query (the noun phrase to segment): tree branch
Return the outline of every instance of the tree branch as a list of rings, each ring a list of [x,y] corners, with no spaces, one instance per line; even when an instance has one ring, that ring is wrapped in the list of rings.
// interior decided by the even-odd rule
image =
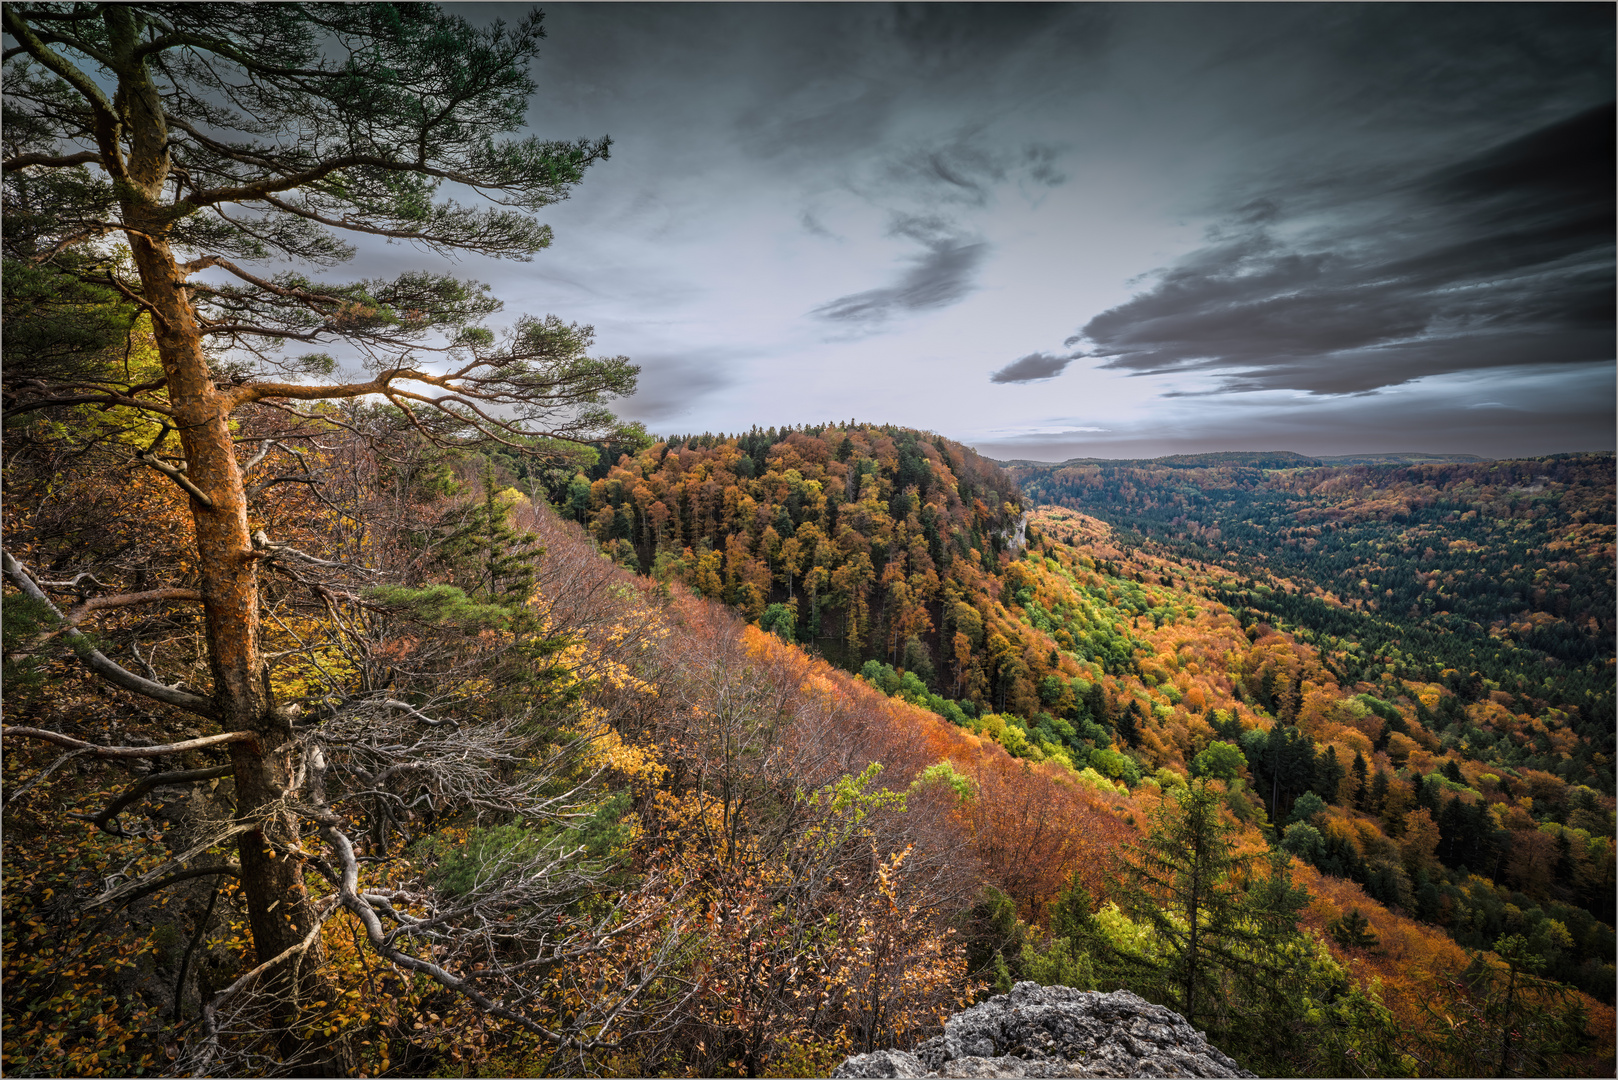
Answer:
[[[258,979],[262,974],[294,956],[306,952],[316,941],[325,922],[339,905],[332,903],[318,917],[307,935],[299,942],[285,949],[280,953],[250,970],[219,993],[202,1008],[201,1018],[203,1029],[207,1037],[207,1044],[199,1072],[206,1074],[206,1066],[212,1054],[207,1051],[217,1045],[218,1031],[214,1016],[218,1008],[235,995]]]
[[[138,452],[131,460],[151,468],[167,476],[195,500],[210,510],[214,509],[214,503],[210,496],[203,492],[186,476],[184,470],[161,460],[152,450]]]
[[[165,874],[170,867],[181,866],[213,847],[223,844],[235,836],[261,827],[261,822],[238,820],[213,835],[206,836],[166,862],[146,873],[108,888],[98,896],[86,902],[86,907],[93,908],[103,906],[127,897],[142,897],[180,881],[213,873],[233,873],[240,876],[239,866],[229,863],[205,867],[191,867]]]
[[[0,736],[16,736],[36,739],[88,752],[94,757],[127,759],[165,756],[225,743],[254,741],[258,738],[253,732],[235,731],[172,743],[146,747],[131,746],[108,747],[86,742],[60,733],[26,726],[2,726]]]
[[[8,417],[44,408],[85,404],[120,405],[169,416],[173,415],[171,408],[165,405],[148,402],[112,392],[40,399],[22,404],[5,411],[4,416]]]
[[[240,878],[241,874],[239,866],[233,862],[210,866],[194,867],[179,871],[147,884],[128,893],[121,894],[120,898],[127,904],[183,881],[201,877],[222,875]]]
[[[180,708],[205,718],[217,719],[217,711],[211,701],[198,695],[168,687],[158,682],[138,676],[112,661],[94,647],[80,631],[69,625],[64,635],[78,657],[95,673],[115,685],[154,700]],[[0,567],[29,598],[46,606],[52,614],[61,619],[61,613],[34,581],[25,568],[8,550],[0,549]],[[68,737],[47,733],[51,740],[76,748],[92,745],[76,741],[61,742]],[[249,733],[236,732],[210,738],[207,743],[235,738],[252,738]],[[151,756],[139,753],[118,756]]]
[[[309,564],[328,568],[353,570],[365,573],[375,573],[370,568],[348,563],[330,561],[317,558],[287,545],[270,541],[264,530],[260,529],[252,534],[252,542],[255,550],[253,554],[257,557],[272,561],[282,557],[290,557]]]
[[[76,91],[88,104],[95,121],[96,138],[99,147],[98,160],[115,179],[125,179],[117,141],[118,120],[116,111],[92,79],[49,47],[24,20],[17,8],[9,5],[0,10],[5,28],[33,58]]]
[[[9,173],[22,168],[41,166],[56,168],[100,162],[101,155],[95,151],[84,151],[70,155],[58,155],[39,153],[24,153],[5,160],[0,166],[0,172]]]
[[[86,753],[86,749],[70,750],[70,751],[60,756],[38,774],[18,788],[10,792],[5,796],[4,805],[9,806],[67,762]]]
[[[468,980],[457,977],[438,965],[399,950],[392,945],[374,909],[358,893],[358,864],[351,843],[334,825],[335,815],[327,814],[331,820],[322,825],[321,834],[338,857],[342,875],[339,896],[342,905],[359,917],[372,947],[382,956],[395,964],[426,975],[447,989],[465,995],[482,1011],[517,1024],[529,1032],[559,1047],[572,1045],[588,1050],[615,1045],[570,1037],[553,1031],[524,1015],[498,1003],[475,988]]]
[[[128,806],[152,789],[164,786],[176,786],[209,780],[233,774],[234,766],[224,765],[210,768],[170,772],[150,775],[132,785],[110,803],[98,814],[92,815],[76,813],[69,815],[74,818],[91,822],[104,832],[116,836],[126,836],[123,831],[110,823]]]
[[[71,625],[77,625],[93,611],[167,601],[178,601],[203,602],[204,596],[197,590],[169,587],[137,593],[91,598],[76,605],[64,615],[64,621]]]

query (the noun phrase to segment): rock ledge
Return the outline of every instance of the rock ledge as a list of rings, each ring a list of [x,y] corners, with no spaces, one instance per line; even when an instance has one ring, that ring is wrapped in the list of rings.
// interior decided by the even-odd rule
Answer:
[[[830,1075],[841,1078],[940,1077],[1255,1077],[1212,1045],[1180,1015],[1125,991],[1103,993],[1025,982],[1017,984],[1009,994],[995,996],[946,1020],[944,1033],[908,1051],[884,1050],[848,1058]]]

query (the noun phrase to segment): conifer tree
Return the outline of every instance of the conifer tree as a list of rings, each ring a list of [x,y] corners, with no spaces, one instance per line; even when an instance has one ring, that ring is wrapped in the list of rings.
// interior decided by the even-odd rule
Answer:
[[[1166,793],[1162,803],[1152,814],[1146,836],[1122,858],[1123,905],[1133,918],[1152,927],[1167,959],[1159,974],[1172,990],[1177,1010],[1194,1026],[1199,1013],[1205,1011],[1212,971],[1236,961],[1230,946],[1243,935],[1243,894],[1232,875],[1246,860],[1235,853],[1219,795],[1204,779],[1196,779],[1189,786]]]
[[[6,416],[95,404],[127,425],[162,429],[133,462],[169,479],[186,494],[196,548],[190,567],[156,567],[174,586],[96,598],[109,609],[168,601],[200,604],[211,687],[200,690],[122,667],[71,626],[61,637],[103,681],[219,727],[209,744],[228,745],[237,801],[239,872],[256,954],[279,983],[282,972],[319,970],[318,916],[303,880],[305,860],[275,854],[299,849],[304,826],[288,808],[300,785],[326,776],[296,722],[307,703],[278,699],[262,640],[262,579],[273,574],[301,582],[296,567],[334,566],[256,528],[255,492],[244,478],[275,446],[239,438],[240,417],[266,411],[316,424],[332,414],[328,402],[386,401],[396,422],[439,444],[498,442],[528,452],[536,435],[579,441],[620,433],[632,442],[644,434],[619,425],[604,403],[633,389],[637,370],[625,359],[588,356],[593,331],[552,317],[521,317],[502,335],[484,324],[500,305],[481,284],[414,269],[391,280],[320,281],[313,274],[354,254],[345,232],[408,242],[420,250],[526,260],[552,238],[533,213],[563,198],[608,151],[607,139],[566,142],[516,137],[535,86],[527,70],[543,36],[540,13],[481,29],[431,4],[247,5],[35,2],[6,4],[5,231],[8,289],[14,267],[111,291],[148,320],[161,368],[155,378],[68,366],[4,372]],[[8,548],[0,561],[15,588],[55,613],[42,576]],[[350,890],[342,899],[384,941],[371,906]],[[483,210],[446,198],[445,184],[479,194],[492,204]],[[320,827],[340,863],[352,858],[324,815]],[[498,562],[487,564],[497,589],[520,584]],[[289,258],[300,269],[273,275],[254,262]],[[60,734],[10,728],[7,735],[62,742]],[[354,359],[360,370],[341,372],[330,348]],[[119,748],[90,745],[82,752],[111,757]]]

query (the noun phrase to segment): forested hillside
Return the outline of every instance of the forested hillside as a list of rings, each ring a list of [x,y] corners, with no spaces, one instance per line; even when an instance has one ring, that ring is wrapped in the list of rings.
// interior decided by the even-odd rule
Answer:
[[[819,1075],[851,1052],[919,1043],[961,1006],[1017,979],[1134,991],[1179,1010],[1242,1064],[1268,1075],[1612,1075],[1614,839],[1610,651],[1612,514],[1596,461],[1545,462],[1423,502],[1439,483],[1420,469],[1396,496],[1381,472],[1186,459],[1173,476],[1235,478],[1213,504],[1245,507],[1253,559],[1225,549],[1218,519],[1174,525],[1205,545],[1181,547],[1018,492],[1018,478],[947,438],[857,422],[655,441],[608,409],[638,385],[634,363],[592,355],[593,331],[550,315],[511,318],[484,286],[418,267],[389,280],[318,280],[360,234],[409,242],[417,253],[527,259],[552,239],[532,213],[565,197],[609,145],[512,136],[525,118],[542,19],[478,26],[431,5],[8,5],[3,235],[3,854],[0,1064],[8,1075]],[[1118,488],[1122,501],[1204,497],[1141,474]],[[1289,558],[1344,549],[1338,580]],[[1384,565],[1421,548],[1420,590]],[[472,210],[438,191],[450,182],[497,204]],[[1311,602],[1360,622],[1310,624]],[[294,263],[271,278],[241,263]]]
[[[802,640],[851,670],[867,658],[879,659],[963,686],[985,672],[984,627],[968,597],[994,593],[1000,553],[1014,542],[1021,499],[1011,478],[973,451],[938,436],[901,428],[841,425],[676,438],[609,461],[611,446],[594,468],[551,492],[561,511],[582,523],[621,565],[682,581],[704,596],[723,600],[788,640]]]
[[[1614,464],[1611,455],[1566,455],[1536,460],[1399,466],[1291,467],[1282,462],[1186,463],[1176,460],[1012,467],[1030,497],[1107,519],[1135,545],[1147,539],[1179,558],[1211,561],[1237,572],[1241,580],[1220,585],[1219,598],[1238,610],[1293,629],[1323,649],[1333,669],[1349,679],[1378,678],[1381,672],[1446,685],[1458,706],[1488,698],[1526,723],[1529,734],[1475,729],[1460,733],[1471,756],[1505,765],[1528,765],[1611,793],[1614,749]],[[1575,732],[1579,740],[1556,746],[1555,731]],[[1460,718],[1451,712],[1439,722],[1446,728]]]
[[[738,463],[706,498],[738,510],[705,520],[694,547],[677,548],[681,533],[657,530],[654,497],[671,491],[682,507],[701,505],[670,483],[689,452],[663,443],[571,482],[567,509],[625,562],[736,604],[761,626],[791,640],[802,604],[812,631],[825,611],[866,611],[877,638],[806,634],[832,660],[1029,760],[1053,762],[1096,785],[1212,775],[1212,759],[1240,751],[1222,777],[1249,792],[1232,798],[1292,853],[1476,948],[1515,928],[1566,927],[1574,947],[1546,946],[1543,963],[1561,979],[1612,1000],[1612,731],[1597,720],[1610,705],[1610,657],[1565,669],[1583,681],[1553,679],[1509,693],[1480,671],[1543,671],[1548,653],[1483,635],[1483,656],[1446,630],[1464,580],[1478,607],[1513,595],[1475,573],[1479,513],[1454,492],[1413,529],[1409,470],[1348,467],[1269,475],[1245,455],[1212,455],[1159,462],[1151,490],[1097,468],[1106,491],[1178,508],[1212,474],[1245,497],[1247,548],[1300,552],[1285,579],[1219,548],[1163,544],[1054,507],[1033,513],[1026,548],[988,560],[983,527],[1001,522],[945,512],[963,503],[946,471],[901,470],[897,447],[930,445],[921,433],[839,427],[705,438],[704,458]],[[1503,485],[1531,476],[1566,487],[1556,518],[1527,508],[1515,547],[1497,540],[1488,557],[1543,555],[1533,541],[1579,549],[1552,572],[1585,584],[1583,642],[1612,617],[1593,578],[1611,547],[1611,524],[1602,525],[1604,458],[1486,468]],[[1431,570],[1415,578],[1426,604],[1378,616],[1387,598],[1342,602],[1309,572],[1332,554],[1364,560],[1420,535]],[[836,546],[826,543],[823,517],[784,508],[803,469],[844,457],[861,478],[863,514],[842,514]],[[805,583],[805,568],[823,561],[829,574],[854,554],[862,571],[835,595]],[[1360,623],[1436,645],[1421,654],[1350,636]],[[1342,619],[1333,633],[1282,620],[1310,599]],[[1330,515],[1295,506],[1304,491],[1337,493]],[[639,487],[647,525],[637,531],[629,511]],[[1295,455],[1260,455],[1262,465],[1295,464]],[[1177,514],[1164,528],[1200,529]],[[1543,573],[1539,601],[1557,593]]]
[[[263,526],[310,556],[269,593],[274,685],[311,711],[342,833],[353,837],[355,889],[401,929],[377,956],[357,919],[335,910],[320,924],[325,991],[298,1021],[344,1049],[358,1073],[797,1075],[824,1072],[844,1053],[927,1038],[942,1015],[1014,978],[1133,989],[1185,1011],[1243,1062],[1275,1074],[1495,1073],[1506,1030],[1508,1071],[1598,1073],[1610,1063],[1610,1009],[1544,979],[1611,985],[1611,935],[1579,905],[1611,893],[1611,802],[1532,772],[1492,780],[1464,757],[1459,780],[1411,710],[1441,686],[1334,686],[1309,646],[1239,621],[1205,595],[1218,573],[1125,551],[1102,522],[1056,509],[1034,514],[1026,550],[949,579],[986,631],[964,668],[909,669],[867,659],[857,679],[728,613],[722,601],[612,565],[598,539],[527,496],[504,458],[431,448],[380,410],[285,426],[274,414],[244,413],[242,430],[304,449],[273,451],[257,468],[322,481],[264,487]],[[235,786],[216,748],[168,749],[161,774],[22,742],[6,759],[8,886],[7,1069],[25,1074],[179,1071],[296,1061],[263,1027],[275,995],[252,993],[250,919],[222,837]],[[54,464],[94,411],[79,408],[12,433],[7,527],[21,564],[92,568],[102,586],[187,557],[183,491],[155,475],[131,494],[116,474],[117,450]],[[136,747],[195,733],[97,681],[50,637],[8,640],[8,723]],[[160,600],[100,622],[101,648],[160,666],[185,686],[206,680],[194,606]],[[1172,883],[1135,852],[1143,841],[1175,861],[1206,849],[1203,950],[1187,950]],[[1496,865],[1460,874],[1449,816],[1483,809]],[[1542,834],[1568,853],[1568,873],[1512,853]],[[213,878],[172,873],[179,852],[197,850]],[[317,905],[342,890],[320,871],[308,885]],[[1194,999],[1182,987],[1188,969],[1203,977]],[[310,603],[293,574],[321,583]],[[1469,1017],[1465,1040],[1443,1018]]]

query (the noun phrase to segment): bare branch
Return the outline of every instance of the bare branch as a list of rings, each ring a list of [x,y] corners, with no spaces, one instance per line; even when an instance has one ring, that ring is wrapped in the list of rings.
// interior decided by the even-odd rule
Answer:
[[[429,726],[436,727],[447,725],[458,726],[458,722],[452,718],[448,718],[441,720],[435,720],[427,716],[408,704],[394,699],[381,699],[379,703],[385,706],[403,711]]]
[[[342,872],[339,896],[342,905],[359,917],[372,947],[381,955],[395,964],[426,975],[446,988],[464,995],[483,1011],[515,1023],[527,1031],[559,1047],[575,1045],[583,1049],[595,1049],[605,1044],[573,1038],[553,1031],[528,1017],[496,1002],[470,984],[439,966],[393,947],[374,909],[358,893],[358,863],[349,840],[330,823],[321,828],[321,834],[338,856]]]
[[[93,823],[104,832],[116,836],[128,835],[111,823],[124,809],[152,789],[164,786],[177,786],[233,775],[234,767],[229,765],[203,769],[178,771],[149,775],[132,785],[110,803],[98,814],[93,815],[74,813],[71,817]]]
[[[180,871],[170,871],[174,866],[182,866],[210,848],[221,844],[235,836],[262,827],[262,822],[257,820],[238,820],[199,841],[186,850],[145,874],[120,884],[109,887],[101,894],[87,902],[86,906],[92,908],[106,905],[131,895],[145,895],[178,881],[212,872],[236,872],[239,876],[239,869],[232,864],[212,867],[189,867]]]
[[[119,898],[126,904],[132,903],[148,895],[162,890],[186,880],[209,876],[227,876],[240,878],[241,874],[240,868],[236,863],[227,863],[189,868],[168,875],[133,890],[119,894]]]
[[[37,582],[41,587],[57,589],[78,589],[82,580],[87,579],[99,587],[103,588],[108,587],[93,576],[94,575],[86,571],[78,574],[68,581],[50,581],[41,579]]]
[[[301,940],[270,959],[259,964],[236,980],[203,1006],[201,1018],[207,1042],[202,1052],[204,1066],[212,1055],[211,1050],[217,1047],[218,1030],[214,1017],[218,1009],[238,993],[247,988],[266,972],[293,957],[307,951],[316,941],[327,918],[339,908],[337,904],[329,903],[319,915],[307,935]]]
[[[94,672],[118,687],[214,720],[218,713],[212,702],[198,695],[172,688],[155,681],[138,676],[112,661],[94,647],[80,631],[70,625],[63,633],[76,655]],[[0,549],[0,569],[15,582],[25,595],[46,606],[51,613],[60,619],[61,613],[37,585],[21,563],[7,550]],[[230,738],[250,737],[243,733],[231,733]],[[52,741],[59,741],[66,736],[55,736]],[[88,744],[76,744],[75,748]]]
[[[203,492],[186,476],[183,466],[175,466],[163,461],[151,451],[144,451],[136,454],[132,460],[140,464],[145,465],[167,476],[190,495],[194,499],[210,510],[214,509],[214,503],[210,496]]]
[[[266,533],[262,529],[251,534],[256,556],[271,561],[283,557],[290,557],[309,564],[328,568],[345,569],[369,573],[376,572],[369,568],[353,564],[323,560],[286,545],[270,541]]]
[[[241,467],[241,471],[244,475],[264,460],[271,450],[280,445],[275,439],[265,439],[256,455]]]
[[[121,759],[159,757],[231,742],[254,742],[258,737],[252,732],[236,731],[160,745],[143,747],[136,746],[108,747],[90,743],[59,733],[37,728],[20,726],[0,726],[0,736],[12,736],[36,739],[88,752],[96,757]]]
[[[4,805],[9,806],[67,762],[88,752],[84,749],[77,749],[61,755],[37,775],[13,791],[7,794],[4,800]]]
[[[197,590],[178,588],[162,588],[143,592],[91,598],[76,605],[64,615],[64,620],[71,625],[77,625],[94,611],[152,603],[175,601],[203,602],[204,596]]]

